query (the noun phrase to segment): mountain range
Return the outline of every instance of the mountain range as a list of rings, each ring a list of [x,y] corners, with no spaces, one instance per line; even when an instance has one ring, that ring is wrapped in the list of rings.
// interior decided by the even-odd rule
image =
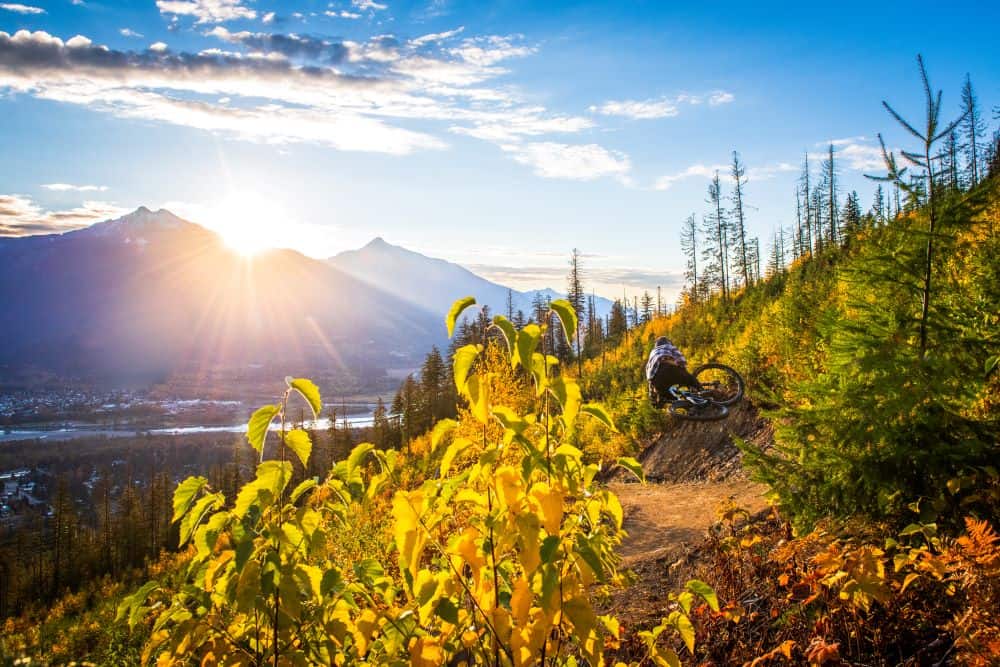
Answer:
[[[443,314],[454,299],[471,293],[495,312],[506,312],[507,289],[443,260],[427,257],[376,239],[363,248],[320,261],[291,250],[272,250],[247,258],[227,247],[219,235],[162,209],[155,212],[143,207],[125,216],[68,233],[0,239],[0,375],[29,371],[116,385],[158,382],[177,374],[209,376],[223,369],[270,367],[283,374],[345,371],[360,374],[395,367],[413,367],[433,344],[445,345]],[[533,293],[513,292],[515,308],[529,311]]]
[[[543,301],[564,298],[564,294],[550,288],[538,290],[518,291],[488,280],[457,264],[431,257],[388,243],[379,236],[360,249],[343,252],[327,260],[330,265],[371,285],[394,294],[414,304],[438,313],[445,313],[458,296],[474,295],[479,305],[487,305],[492,313],[508,315],[508,295],[512,308],[511,316],[520,310],[530,319],[535,299],[540,296]],[[610,312],[612,302],[604,297],[595,297],[595,309],[602,318]]]

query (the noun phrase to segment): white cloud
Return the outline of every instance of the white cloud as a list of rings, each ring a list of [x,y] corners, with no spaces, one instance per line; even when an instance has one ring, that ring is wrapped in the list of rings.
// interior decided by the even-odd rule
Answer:
[[[536,174],[545,178],[590,181],[605,176],[625,177],[631,168],[629,158],[622,153],[610,151],[596,144],[572,145],[553,142],[531,142],[527,143],[500,145],[504,151],[510,153],[515,161],[532,167]]]
[[[81,192],[99,191],[101,192],[109,190],[107,186],[89,185],[77,185],[62,183],[52,183],[48,184],[44,184],[40,187],[51,191],[64,192],[70,191]]]
[[[276,18],[276,13],[272,11],[264,14],[261,21],[265,24],[270,24],[274,22]]]
[[[653,119],[677,116],[679,112],[677,105],[673,100],[662,99],[658,100],[634,101],[636,100],[610,101],[598,106],[589,106],[589,112],[610,116],[623,116],[635,119]]]
[[[119,32],[122,36],[132,38],[142,38],[144,35],[126,27],[119,30]]]
[[[389,5],[376,2],[375,0],[352,0],[352,5],[360,11],[372,10],[373,11],[381,11],[387,9]]]
[[[587,109],[592,113],[610,116],[618,116],[641,120],[665,118],[679,116],[681,104],[695,106],[702,104],[706,99],[705,95],[693,95],[682,93],[673,98],[665,97],[643,100],[612,100],[599,105],[592,105]],[[733,94],[723,91],[715,91],[708,96],[707,100],[710,106],[716,106],[732,102],[735,98]]]
[[[198,23],[216,23],[239,19],[254,19],[257,15],[256,11],[242,5],[240,0],[157,0],[156,5],[161,13],[182,16],[191,16],[196,17]]]
[[[876,143],[871,143],[866,136],[857,136],[825,141],[816,143],[817,147],[827,147],[831,145],[835,147],[834,158],[836,166],[841,166],[846,163],[848,167],[853,170],[867,172],[879,172],[884,170],[885,165],[880,146]],[[821,162],[828,158],[828,150],[821,150],[809,153],[809,159]]]
[[[323,13],[327,16],[335,18],[356,19],[362,18],[362,15],[358,13],[345,10],[336,11],[328,10]]]
[[[706,165],[699,163],[688,167],[681,172],[660,177],[654,184],[654,189],[659,190],[666,190],[673,186],[677,181],[694,177],[710,179],[718,172],[722,174],[726,173],[730,167],[729,165]]]
[[[514,44],[514,41],[523,37],[519,35],[495,36],[478,37],[465,39],[459,47],[449,49],[449,53],[458,57],[468,63],[484,68],[506,59],[528,56],[536,52],[537,48]]]
[[[25,14],[37,15],[46,13],[46,11],[39,7],[32,6],[16,3],[0,3],[0,10],[4,10],[16,13]]]
[[[748,181],[753,181],[768,180],[780,173],[797,172],[799,168],[795,165],[786,162],[782,162],[774,165],[768,165],[757,167],[752,167],[747,170],[746,174]]]
[[[96,201],[84,201],[79,207],[58,211],[46,211],[29,197],[16,194],[0,195],[0,236],[24,236],[36,234],[60,233],[84,227],[97,222],[117,217],[128,211],[110,202]]]
[[[709,96],[708,100],[709,106],[716,106],[733,102],[735,100],[735,96],[731,93],[723,91],[716,91]]]
[[[463,134],[503,146],[507,154],[546,176],[585,179],[612,173],[624,181],[629,159],[590,143],[582,146],[548,142],[518,146],[525,138],[574,133],[593,127],[592,118],[553,114],[543,106],[523,104],[512,90],[489,83],[503,71],[497,62],[535,50],[520,47],[511,36],[464,40],[456,50],[439,46],[427,36],[407,43],[386,34],[363,42],[325,40],[307,36],[230,31],[219,25],[205,33],[234,45],[231,50],[209,49],[199,54],[172,51],[161,41],[140,52],[111,50],[79,35],[66,42],[47,33],[20,31],[12,35],[0,31],[0,89],[87,108],[121,117],[157,121],[264,143],[312,142],[343,150],[406,154],[418,150],[446,148],[446,143],[426,128],[429,120],[456,134]],[[435,35],[439,40],[456,35],[457,30]],[[419,131],[408,125],[416,120],[425,123]]]
[[[455,29],[438,33],[431,33],[411,40],[411,44],[418,46],[429,43],[434,43],[444,41],[461,33],[465,30],[463,25]]]

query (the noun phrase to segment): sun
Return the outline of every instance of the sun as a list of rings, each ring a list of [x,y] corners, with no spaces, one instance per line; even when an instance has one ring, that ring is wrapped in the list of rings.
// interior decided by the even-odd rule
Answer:
[[[244,256],[249,257],[276,246],[281,239],[281,232],[284,215],[275,202],[254,193],[240,192],[228,196],[214,208],[214,227],[228,247]]]

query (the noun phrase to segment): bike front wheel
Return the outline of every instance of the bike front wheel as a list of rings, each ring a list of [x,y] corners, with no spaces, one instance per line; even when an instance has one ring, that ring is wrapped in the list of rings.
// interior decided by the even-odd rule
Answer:
[[[677,400],[670,403],[668,410],[671,415],[680,419],[695,421],[714,421],[724,419],[728,414],[728,409],[725,405],[711,402],[704,405],[695,405],[686,400]]]
[[[744,396],[745,384],[741,376],[731,367],[716,363],[710,363],[697,367],[692,374],[699,382],[702,392],[708,392],[711,400],[724,406],[729,406],[735,404]]]

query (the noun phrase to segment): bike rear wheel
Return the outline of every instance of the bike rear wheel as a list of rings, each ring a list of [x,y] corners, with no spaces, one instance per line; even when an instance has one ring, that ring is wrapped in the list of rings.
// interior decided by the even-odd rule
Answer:
[[[700,406],[695,405],[686,400],[677,400],[670,403],[668,410],[671,415],[680,419],[695,421],[714,421],[724,419],[728,414],[728,409],[725,405],[710,402]]]
[[[734,405],[744,396],[745,385],[741,376],[731,367],[716,363],[709,363],[698,367],[692,373],[701,385],[701,392],[707,392],[711,400],[724,406]]]

